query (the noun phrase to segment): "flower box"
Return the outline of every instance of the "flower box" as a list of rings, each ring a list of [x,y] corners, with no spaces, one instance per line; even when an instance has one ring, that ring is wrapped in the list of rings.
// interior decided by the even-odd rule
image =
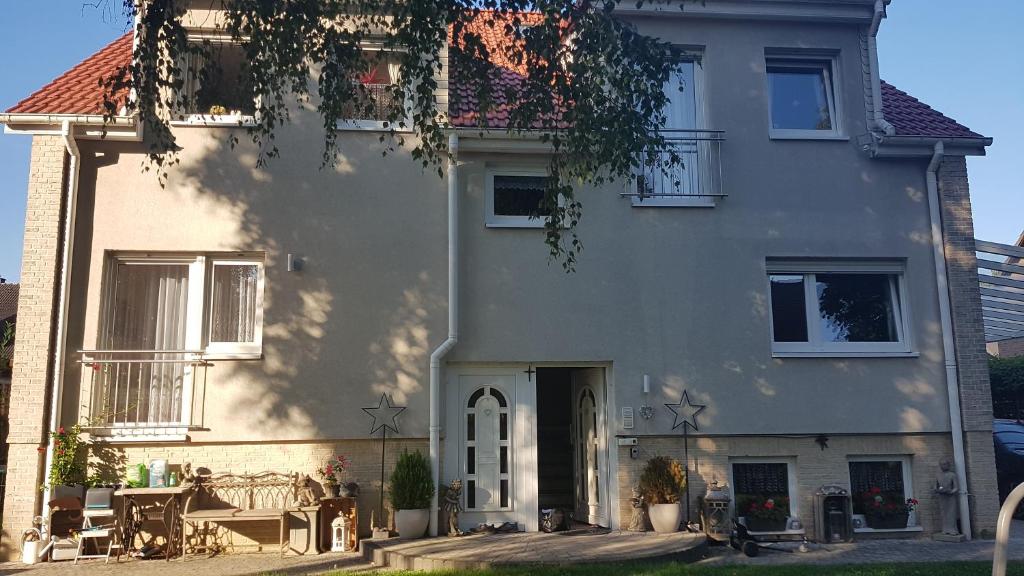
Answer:
[[[868,527],[874,529],[903,529],[907,527],[909,514],[907,511],[903,513],[880,515],[866,515],[866,522]]]
[[[788,518],[774,519],[759,518],[751,516],[746,516],[745,521],[747,529],[754,532],[778,532],[785,531]]]

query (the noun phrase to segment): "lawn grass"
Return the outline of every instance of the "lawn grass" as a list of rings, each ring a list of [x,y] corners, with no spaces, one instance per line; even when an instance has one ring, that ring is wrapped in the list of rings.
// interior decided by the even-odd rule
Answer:
[[[847,565],[779,565],[701,566],[673,563],[643,564],[611,564],[568,566],[503,567],[494,569],[427,572],[387,572],[388,575],[415,576],[443,575],[448,576],[988,576],[991,572],[991,564],[986,562],[948,562],[944,563]],[[1008,576],[1024,576],[1024,563],[1010,563],[1007,572]],[[340,571],[331,576],[343,576]]]

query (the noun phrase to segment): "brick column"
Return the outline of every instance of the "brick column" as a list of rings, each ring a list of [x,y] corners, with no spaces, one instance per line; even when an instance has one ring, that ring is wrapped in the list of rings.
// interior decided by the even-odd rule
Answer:
[[[30,527],[32,518],[39,509],[43,476],[44,454],[38,449],[44,445],[48,423],[49,386],[53,351],[62,236],[61,224],[65,183],[65,148],[61,138],[54,136],[35,136],[32,145],[18,314],[17,354],[13,370],[11,388],[12,409],[10,413],[8,467],[3,514],[3,531],[0,535],[0,559],[11,560],[19,556],[21,530]]]
[[[986,347],[981,307],[972,215],[966,161],[964,156],[947,156],[940,167],[938,175],[939,194],[942,206],[943,231],[952,317],[959,377],[959,386],[969,493],[971,497],[971,520],[975,537],[993,538],[999,507],[992,434],[993,416]]]

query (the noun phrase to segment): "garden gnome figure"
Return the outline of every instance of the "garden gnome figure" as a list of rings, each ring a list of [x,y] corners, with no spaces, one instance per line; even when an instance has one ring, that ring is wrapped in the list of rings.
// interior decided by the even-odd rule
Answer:
[[[464,533],[459,529],[458,520],[459,514],[462,510],[461,499],[462,483],[460,479],[455,478],[445,490],[443,509],[447,514],[448,520],[448,536],[460,536]]]
[[[941,536],[960,536],[957,526],[959,507],[958,498],[960,491],[959,481],[949,459],[943,458],[939,464],[940,472],[937,474],[933,491],[939,503],[941,522]]]
[[[631,531],[641,532],[646,531],[646,523],[645,502],[637,486],[632,487],[632,497],[629,499],[632,507],[632,515],[628,530]]]

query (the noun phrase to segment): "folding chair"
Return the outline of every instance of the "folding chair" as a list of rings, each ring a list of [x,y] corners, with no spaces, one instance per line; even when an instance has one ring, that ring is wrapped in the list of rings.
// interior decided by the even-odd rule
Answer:
[[[81,531],[78,536],[78,546],[75,563],[80,559],[103,558],[108,563],[112,550],[117,549],[119,561],[122,546],[118,539],[120,535],[117,514],[112,505],[113,489],[105,488],[94,488],[87,491],[85,506],[82,512],[84,518]],[[92,541],[97,554],[82,554],[87,540]],[[106,553],[102,552],[98,541],[101,537],[108,539]]]

